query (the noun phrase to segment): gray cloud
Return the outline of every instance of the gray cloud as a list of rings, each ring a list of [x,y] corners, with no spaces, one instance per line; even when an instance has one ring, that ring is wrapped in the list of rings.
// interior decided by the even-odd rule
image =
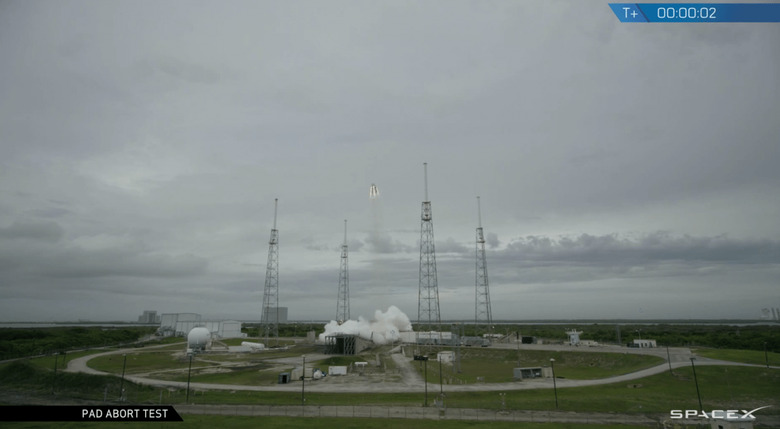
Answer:
[[[16,221],[9,226],[4,228],[0,228],[0,238],[4,239],[21,240],[30,240],[52,242],[57,242],[63,237],[63,230],[60,225],[54,222],[38,222]]]
[[[776,297],[778,248],[780,104],[776,95],[780,27],[770,25],[666,26],[621,24],[603,3],[437,1],[228,2],[215,7],[178,0],[148,4],[73,0],[66,3],[13,2],[0,5],[0,57],[4,58],[0,94],[0,313],[9,319],[122,317],[131,320],[143,310],[214,312],[258,318],[275,197],[279,197],[280,295],[297,318],[329,318],[334,305],[343,219],[349,219],[350,264],[356,307],[368,315],[378,306],[396,304],[412,316],[417,297],[423,161],[429,163],[428,187],[435,222],[443,316],[468,317],[473,311],[475,195],[482,197],[491,284],[497,314],[539,317],[552,313],[623,317],[603,297],[636,311],[637,296],[647,317],[689,315],[700,296],[709,296],[720,317],[751,317]],[[366,190],[374,182],[382,195],[372,203]],[[668,311],[669,296],[684,302]]]
[[[370,233],[365,239],[366,244],[369,246],[370,251],[381,254],[406,253],[414,251],[414,247],[412,246],[406,245],[395,239],[390,235],[386,233]]]
[[[666,232],[656,232],[635,238],[621,237],[615,234],[599,236],[584,234],[574,237],[560,237],[556,239],[547,237],[530,236],[511,241],[506,249],[495,254],[499,258],[515,258],[525,264],[544,265],[566,264],[577,265],[632,265],[653,264],[659,262],[740,264],[773,264],[780,259],[780,242],[766,239],[755,240],[745,239],[731,239],[726,236],[708,237],[676,236]]]
[[[494,249],[500,246],[501,242],[498,238],[497,234],[490,232],[486,234],[485,235],[485,240],[488,245],[489,248]]]

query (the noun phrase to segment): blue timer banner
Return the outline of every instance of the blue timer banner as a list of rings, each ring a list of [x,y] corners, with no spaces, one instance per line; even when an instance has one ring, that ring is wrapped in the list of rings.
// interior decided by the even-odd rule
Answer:
[[[780,22],[780,3],[744,4],[726,3],[610,3],[609,5],[617,17],[622,22],[700,22]]]

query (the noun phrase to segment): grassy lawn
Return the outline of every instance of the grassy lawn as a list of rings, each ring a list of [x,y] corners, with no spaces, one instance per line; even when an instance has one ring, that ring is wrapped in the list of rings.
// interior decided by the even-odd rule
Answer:
[[[770,366],[780,366],[780,353],[767,352],[765,356],[764,351],[747,350],[721,349],[703,348],[693,349],[692,352],[700,356],[715,359],[737,362],[765,365],[768,360]]]
[[[597,386],[557,389],[560,410],[573,411],[636,413],[656,412],[667,413],[672,409],[698,409],[696,391],[691,368],[675,369],[675,377],[667,372],[629,382]],[[766,404],[774,407],[762,411],[767,414],[780,414],[780,387],[780,371],[746,367],[702,366],[696,369],[704,409],[752,409]],[[554,393],[552,389],[539,390],[505,391],[506,408],[517,409],[554,410]],[[499,392],[476,392],[469,394],[448,394],[448,406],[465,407],[496,408],[500,403]]]
[[[631,354],[569,351],[563,352],[527,350],[521,350],[518,357],[518,351],[476,348],[461,352],[461,373],[454,373],[453,365],[446,364],[442,366],[444,384],[468,384],[477,382],[479,377],[483,382],[489,383],[513,381],[513,368],[550,366],[550,358],[555,358],[555,373],[558,378],[585,379],[597,379],[629,373],[662,364],[664,359],[654,356]],[[429,382],[439,383],[439,365],[437,361],[429,360],[427,369]],[[424,371],[423,362],[413,362],[414,367],[423,375]]]
[[[96,354],[104,352],[106,350],[88,350],[86,351],[70,352],[65,355],[56,355],[58,371],[66,367],[68,362],[74,359],[88,355]],[[29,362],[36,366],[45,369],[54,370],[55,356],[46,356],[42,357],[29,359]]]
[[[186,369],[189,365],[189,360],[184,353],[183,345],[177,345],[172,348],[141,350],[135,351],[127,354],[127,360],[125,370],[125,374],[135,374],[169,370]],[[316,346],[297,346],[287,350],[273,349],[258,353],[206,353],[197,355],[193,360],[193,370],[197,375],[202,369],[217,366],[222,362],[229,362],[236,363],[245,362],[247,366],[251,366],[259,370],[263,360],[290,357],[296,357],[302,354],[320,352]],[[121,374],[124,363],[124,357],[120,354],[112,354],[91,359],[87,365],[91,368],[110,373]]]
[[[558,389],[559,410],[565,411],[633,413],[667,413],[672,409],[698,408],[695,385],[690,367],[675,369],[675,376],[667,372],[627,382],[598,386]],[[696,370],[704,409],[752,409],[766,405],[773,405],[760,413],[780,415],[780,370],[755,367],[717,366],[697,366]],[[484,392],[448,392],[445,385],[446,406],[450,408],[463,408],[502,409],[501,392],[507,409],[544,410],[555,410],[554,393],[552,389]],[[11,390],[35,396],[50,396],[54,383],[53,370],[29,363],[15,362],[0,366],[0,385],[5,390]],[[102,401],[106,390],[110,401],[119,397],[119,376],[98,376],[57,372],[56,387],[59,397]],[[423,390],[413,392],[401,393],[324,393],[305,392],[307,405],[379,405],[420,406],[423,402]],[[208,404],[242,404],[295,405],[300,404],[300,392],[296,390],[291,392],[191,391],[190,402]],[[186,390],[139,386],[125,380],[128,400],[132,403],[160,403],[177,404],[185,402]],[[438,393],[438,387],[428,386],[429,404]]]
[[[344,418],[316,418],[270,417],[222,416],[196,415],[182,415],[183,422],[152,423],[148,422],[88,423],[77,422],[37,423],[4,423],[4,428],[50,428],[75,429],[83,427],[91,427],[131,429],[145,429],[151,427],[167,428],[208,429],[223,427],[237,429],[254,429],[259,427],[295,429],[301,428],[312,429],[326,429],[330,428],[349,429],[405,429],[422,427],[440,429],[515,429],[521,425],[513,422],[503,422],[477,421],[392,419]],[[643,426],[613,425],[563,424],[551,423],[522,423],[522,427],[528,429],[625,429],[640,428]]]
[[[128,353],[125,368],[125,374],[134,374],[173,369],[188,368],[189,361],[184,354],[178,353],[171,351],[142,351]],[[112,354],[91,359],[88,363],[88,367],[101,371],[118,374],[122,373],[123,367],[125,360],[122,354]],[[217,365],[215,363],[203,362],[195,358],[193,361],[193,368],[209,367]]]
[[[279,369],[261,370],[265,366],[261,365],[256,367],[244,367],[229,369],[224,372],[210,373],[196,373],[194,369],[191,378],[191,382],[219,384],[230,384],[251,386],[270,385],[277,385],[279,372],[290,372],[293,368],[288,368],[284,370]],[[154,374],[155,378],[174,381],[187,382],[187,371],[172,373]]]

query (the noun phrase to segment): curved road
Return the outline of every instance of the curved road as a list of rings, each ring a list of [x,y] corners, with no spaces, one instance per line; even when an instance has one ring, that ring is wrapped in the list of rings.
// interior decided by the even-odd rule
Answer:
[[[401,381],[388,382],[368,376],[362,377],[355,375],[336,377],[329,377],[307,383],[306,390],[313,392],[346,392],[363,393],[376,392],[399,393],[423,388],[424,384],[422,377],[412,368],[411,360],[398,353],[391,355],[401,374]],[[520,350],[538,350],[628,353],[655,355],[661,357],[667,362],[653,367],[627,374],[592,380],[556,379],[557,387],[561,388],[600,385],[634,380],[668,371],[669,367],[665,348],[648,349],[632,349],[620,347],[579,347],[548,345],[524,345]],[[465,385],[444,385],[443,389],[449,392],[480,391],[497,391],[553,388],[553,379],[532,379],[518,382],[494,383],[481,383]],[[190,388],[198,390],[289,391],[299,391],[300,385],[296,383],[256,386],[202,383],[190,383]],[[112,374],[92,369],[86,364],[90,359],[100,356],[126,353],[140,349],[124,349],[76,358],[69,362],[66,371],[106,375]],[[125,378],[136,383],[162,387],[186,388],[187,382],[159,380],[142,376],[126,375]],[[688,348],[669,348],[672,369],[690,366],[690,359],[693,355]],[[746,364],[705,358],[697,356],[695,365],[725,365],[762,367],[765,365]],[[440,388],[438,384],[428,383],[428,388],[434,391]],[[315,356],[307,355],[307,361],[319,360]],[[517,349],[516,346],[500,347]],[[153,347],[146,347],[140,350],[148,350]],[[327,357],[323,354],[320,359]]]

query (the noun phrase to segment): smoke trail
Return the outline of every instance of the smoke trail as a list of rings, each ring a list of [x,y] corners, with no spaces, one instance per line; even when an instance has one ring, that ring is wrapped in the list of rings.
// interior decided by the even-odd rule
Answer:
[[[325,325],[325,332],[319,335],[319,342],[325,342],[325,337],[338,334],[356,335],[364,339],[371,340],[380,345],[386,344],[400,339],[400,332],[408,332],[412,331],[412,325],[408,316],[395,306],[391,305],[386,311],[376,310],[374,314],[374,318],[369,321],[360,316],[357,321],[353,320],[346,321],[340,325],[336,321],[332,321]]]
[[[392,249],[392,241],[390,237],[383,232],[383,215],[382,200],[376,185],[372,184],[369,196],[370,208],[372,223],[372,227],[367,241],[371,246],[371,250],[376,253],[389,253]]]

